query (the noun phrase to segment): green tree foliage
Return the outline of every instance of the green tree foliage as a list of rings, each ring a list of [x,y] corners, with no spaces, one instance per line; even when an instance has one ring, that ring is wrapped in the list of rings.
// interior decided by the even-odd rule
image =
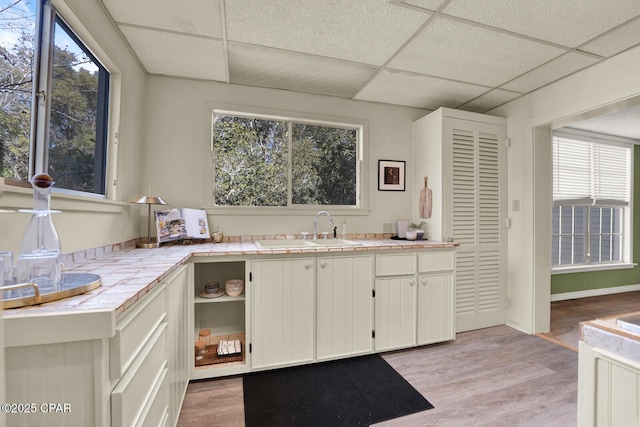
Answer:
[[[226,206],[287,206],[287,150],[288,128],[285,122],[226,116],[215,116],[213,128],[215,184],[215,204]]]
[[[82,58],[77,58],[76,54],[56,46],[54,55],[53,82],[49,137],[49,174],[56,179],[57,185],[63,188],[89,192],[94,191],[94,170],[95,148],[98,81],[98,71],[92,73],[83,68],[79,67]]]
[[[292,123],[292,158],[288,159],[288,122],[266,120],[235,116],[215,115],[213,127],[214,169],[215,176],[214,199],[218,206],[287,206],[288,188],[288,162],[291,161],[291,183],[292,203],[304,205],[356,205],[357,145],[356,130],[298,123]]]
[[[323,126],[300,124],[293,124],[293,204],[338,205],[356,205],[357,147],[355,130]]]
[[[18,8],[19,0],[4,8],[0,7],[0,32],[9,33],[16,36],[16,43],[12,44],[6,43],[0,44],[0,177],[24,180],[28,180],[31,105],[32,89],[32,63],[34,38],[30,19]]]

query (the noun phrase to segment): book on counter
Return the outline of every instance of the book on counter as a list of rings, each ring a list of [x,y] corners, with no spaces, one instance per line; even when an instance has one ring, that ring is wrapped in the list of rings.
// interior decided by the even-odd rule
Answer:
[[[207,239],[209,236],[209,231],[206,212],[203,210],[187,208],[175,208],[170,210],[156,211],[155,214],[157,238],[159,243],[183,239]]]

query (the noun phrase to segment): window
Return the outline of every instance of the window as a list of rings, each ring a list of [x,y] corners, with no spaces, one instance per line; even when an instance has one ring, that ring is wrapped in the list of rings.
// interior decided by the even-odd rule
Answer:
[[[0,116],[0,122],[11,120],[12,127],[0,126],[3,130],[0,141],[0,176],[26,182],[33,173],[47,172],[55,179],[57,188],[105,195],[109,74],[58,14],[48,1],[0,0],[0,10],[11,13],[13,25],[1,20],[0,35],[3,43],[0,47],[5,55],[0,55],[0,70],[3,74],[0,89],[5,99]],[[21,34],[17,37],[8,37],[9,33]],[[36,94],[35,103],[32,94]]]
[[[631,207],[630,198],[633,173],[632,166],[632,145],[618,142],[608,141],[581,133],[574,133],[555,132],[553,139],[553,200],[552,223],[552,266],[557,268],[571,266],[623,263],[630,263]]]
[[[256,206],[277,207],[300,206],[358,206],[359,195],[358,186],[359,154],[361,131],[360,125],[332,124],[277,117],[253,116],[213,110],[212,139],[214,180],[214,204],[218,206]]]

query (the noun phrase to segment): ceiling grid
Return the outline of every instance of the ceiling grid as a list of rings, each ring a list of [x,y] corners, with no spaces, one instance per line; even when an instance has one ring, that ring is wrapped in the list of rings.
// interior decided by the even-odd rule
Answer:
[[[517,0],[338,0],[327,2],[312,0],[191,0],[183,3],[170,0],[101,0],[138,58],[149,73],[279,89],[415,107],[431,110],[444,106],[483,113],[640,44],[640,2],[636,0],[538,0],[534,2]]]

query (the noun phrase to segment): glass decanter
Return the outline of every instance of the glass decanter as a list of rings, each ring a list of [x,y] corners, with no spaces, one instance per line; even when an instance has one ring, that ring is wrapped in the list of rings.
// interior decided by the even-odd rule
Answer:
[[[60,212],[50,210],[50,200],[51,192],[54,182],[48,174],[37,174],[32,177],[31,182],[33,188],[34,210],[22,210],[33,214],[23,237],[18,258],[18,281],[23,282],[32,282],[38,285],[40,293],[47,293],[59,291],[61,272],[59,256],[61,251],[60,241],[52,220],[51,214]]]

